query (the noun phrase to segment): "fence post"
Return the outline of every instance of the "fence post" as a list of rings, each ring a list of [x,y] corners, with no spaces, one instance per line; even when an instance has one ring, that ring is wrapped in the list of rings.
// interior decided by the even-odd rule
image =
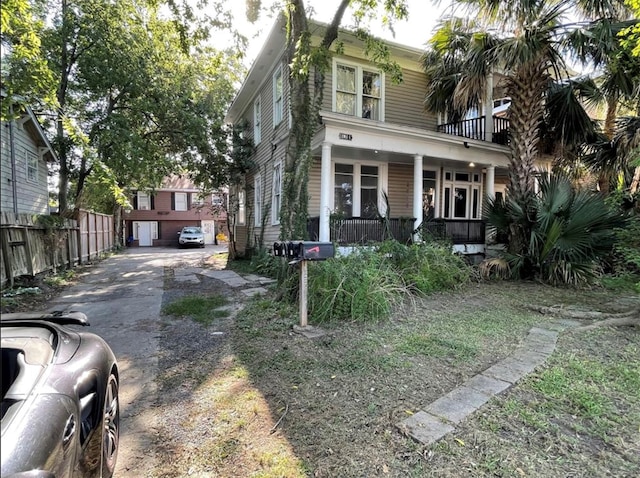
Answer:
[[[27,257],[27,271],[30,276],[35,276],[34,271],[34,267],[33,260],[34,262],[34,257],[32,253],[28,229],[25,225],[22,230],[23,240],[24,241],[25,253]]]
[[[1,232],[2,236],[1,241],[1,245],[4,257],[5,270],[7,278],[10,284],[10,287],[13,287],[14,283],[13,268],[12,259],[13,261],[13,256],[9,252],[9,234],[8,229],[2,227]]]

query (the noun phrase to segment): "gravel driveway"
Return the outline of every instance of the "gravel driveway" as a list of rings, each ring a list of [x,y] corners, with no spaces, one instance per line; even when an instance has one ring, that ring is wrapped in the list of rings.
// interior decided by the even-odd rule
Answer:
[[[180,250],[173,248],[132,248],[109,258],[79,275],[77,284],[66,289],[50,303],[50,310],[76,310],[86,313],[91,323],[90,331],[101,336],[109,343],[117,357],[120,371],[121,440],[115,477],[136,477],[153,476],[157,461],[158,425],[155,410],[158,398],[156,381],[160,354],[160,341],[162,324],[160,314],[163,299],[165,271],[174,267],[195,267],[203,264],[206,259],[217,253],[226,252],[226,246],[208,246],[204,249]]]

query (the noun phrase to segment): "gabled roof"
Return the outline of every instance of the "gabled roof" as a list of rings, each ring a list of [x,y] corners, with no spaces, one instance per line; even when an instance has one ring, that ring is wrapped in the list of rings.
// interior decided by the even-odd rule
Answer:
[[[262,48],[257,56],[230,107],[225,118],[227,122],[232,123],[238,120],[254,98],[264,82],[270,79],[270,73],[275,65],[281,58],[284,52],[286,44],[286,22],[283,16],[279,16],[275,22]],[[422,71],[419,61],[424,51],[413,47],[383,40],[390,49],[394,59],[405,68],[414,69]],[[362,56],[363,42],[355,37],[352,31],[340,29],[339,38],[345,45],[345,54],[350,54],[354,56]],[[322,36],[328,25],[314,20],[309,20],[308,23],[312,36]]]
[[[57,162],[58,158],[56,153],[49,141],[41,125],[32,109],[27,106],[24,113],[18,121],[31,135],[34,139],[38,148],[42,150],[43,156],[47,162]]]
[[[172,175],[164,178],[161,185],[158,189],[160,191],[165,191],[169,190],[174,191],[182,191],[199,192],[202,190],[197,187],[187,175]]]

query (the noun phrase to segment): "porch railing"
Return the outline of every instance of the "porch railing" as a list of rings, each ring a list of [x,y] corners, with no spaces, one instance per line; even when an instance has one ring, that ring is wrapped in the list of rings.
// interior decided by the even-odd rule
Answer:
[[[365,244],[378,243],[391,238],[403,243],[411,243],[415,219],[409,218],[397,218],[385,220],[365,218],[330,218],[330,240],[341,245],[352,244]],[[485,244],[485,222],[478,220],[455,220],[435,219],[424,223],[421,227],[421,232],[424,239],[446,239],[451,240],[453,244]],[[308,219],[307,228],[310,240],[318,240],[319,234],[319,217],[313,217]]]
[[[437,132],[459,136],[470,139],[481,140],[485,140],[485,115],[480,117],[442,124],[437,126]],[[509,138],[509,120],[503,117],[493,116],[493,120],[494,126],[492,134],[492,142],[498,144],[504,145],[508,144]]]
[[[358,244],[363,245],[373,243],[378,243],[392,238],[402,243],[407,243],[411,241],[415,219],[409,218],[396,218],[388,219],[366,218],[330,218],[330,240],[341,245],[352,244]],[[310,240],[318,240],[319,234],[319,217],[313,217],[308,219],[307,228]]]
[[[486,223],[481,220],[470,220],[456,219],[452,220],[444,219],[433,219],[424,223],[421,227],[423,239],[428,240],[429,238],[438,239],[446,239],[450,240],[455,244],[485,244]]]

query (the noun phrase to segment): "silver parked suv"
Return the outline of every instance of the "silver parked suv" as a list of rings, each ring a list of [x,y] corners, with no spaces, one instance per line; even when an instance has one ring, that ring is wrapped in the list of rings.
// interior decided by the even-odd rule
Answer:
[[[179,233],[179,238],[178,240],[180,248],[187,246],[198,246],[204,249],[205,245],[204,238],[204,234],[200,227],[188,226],[183,228]]]

